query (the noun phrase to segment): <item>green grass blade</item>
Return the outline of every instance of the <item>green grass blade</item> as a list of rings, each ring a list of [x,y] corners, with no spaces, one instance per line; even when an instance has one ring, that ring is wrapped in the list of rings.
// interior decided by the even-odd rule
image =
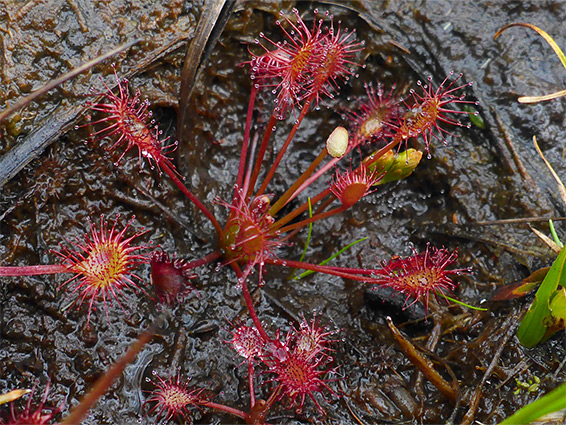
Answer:
[[[330,257],[320,263],[321,266],[325,265],[338,256],[353,246],[367,239],[367,237],[365,237],[353,242],[348,245]],[[300,279],[305,277],[313,273],[315,273],[315,271],[311,270],[307,270],[297,277],[294,279]]]
[[[541,417],[550,413],[558,411],[566,408],[566,384],[562,384],[551,392],[522,408],[510,417],[501,422],[499,425],[505,425],[528,424]]]
[[[544,324],[545,319],[551,316],[550,304],[550,299],[556,290],[559,284],[564,287],[566,286],[566,248],[562,248],[560,252],[536,293],[534,301],[527,312],[520,325],[517,334],[521,344],[529,348],[533,347],[541,341],[546,332],[547,328]]]
[[[551,234],[555,243],[561,248],[564,246],[558,237],[552,220],[549,220],[549,225]]]
[[[488,309],[474,306],[467,304],[461,301],[448,296],[444,294],[441,293],[437,295],[439,295],[443,297],[452,302],[467,308],[480,311],[488,311]]]

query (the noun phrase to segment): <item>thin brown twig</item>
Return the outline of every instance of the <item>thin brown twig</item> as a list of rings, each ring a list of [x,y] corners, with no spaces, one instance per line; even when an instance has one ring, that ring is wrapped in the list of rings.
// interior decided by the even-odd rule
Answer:
[[[37,90],[22,98],[10,107],[0,113],[0,122],[10,115],[22,108],[34,100],[66,81],[86,71],[95,65],[117,54],[126,50],[141,41],[141,39],[137,39],[124,44],[88,62],[49,82]]]
[[[508,342],[514,334],[514,332],[519,323],[519,318],[511,314],[506,320],[502,326],[502,329],[505,329],[505,334],[499,344],[499,347],[493,356],[491,361],[482,378],[481,382],[476,388],[472,397],[469,403],[469,408],[462,420],[461,425],[470,425],[473,421],[479,405],[479,403],[482,397],[482,390],[485,384],[491,375],[498,362],[501,355]]]
[[[487,221],[477,221],[470,224],[486,226],[497,225],[512,224],[519,223],[542,222],[548,222],[549,220],[556,221],[565,221],[566,217],[526,217],[522,218],[504,219],[499,220]]]
[[[235,3],[233,0],[213,0],[205,3],[204,7],[195,32],[195,35],[186,52],[182,73],[180,94],[179,96],[178,123],[177,139],[182,141],[187,120],[188,110],[188,103],[191,97],[195,81],[201,62],[206,54],[206,48],[217,23],[221,26],[225,25],[227,17],[222,15],[223,10],[228,16]]]
[[[431,362],[422,356],[411,342],[403,336],[393,323],[391,318],[387,316],[386,320],[389,328],[404,354],[425,376],[450,402],[454,404],[458,402],[459,394],[459,390],[446,381],[434,368]]]
[[[553,100],[560,97],[566,96],[566,90],[560,90],[560,91],[546,95],[542,96],[522,96],[517,99],[519,103],[527,104],[532,103],[538,103],[544,101]]]
[[[430,352],[434,353],[440,339],[442,332],[442,325],[440,321],[434,319],[434,326],[427,341],[426,345],[426,349]],[[423,378],[424,378],[423,373],[419,371],[415,379],[414,383],[414,387],[418,388],[422,394]],[[424,400],[421,396],[421,410],[424,406]]]
[[[21,141],[16,144],[0,158],[0,189],[16,175],[29,163],[36,158],[52,143],[59,138],[59,136],[70,129],[77,118],[85,109],[87,105],[75,105],[68,107],[58,107],[40,127],[36,128]],[[141,59],[136,62],[136,66],[127,75],[132,75],[147,67],[151,63],[163,57],[170,52],[178,48],[189,37],[189,33],[184,33],[162,45],[150,55]]]
[[[184,228],[200,240],[204,242],[200,236],[198,236],[194,230],[192,225],[184,218],[170,209],[154,197],[150,192],[139,185],[125,173],[120,168],[120,177],[131,187],[132,187],[151,201],[149,204],[145,202],[139,201],[126,196],[118,194],[114,191],[106,191],[107,195],[121,201],[129,203],[137,208],[145,208],[153,212],[160,211],[172,222]]]
[[[552,250],[557,254],[561,252],[561,247],[552,239],[540,231],[536,229],[529,225],[529,227],[534,234],[540,239]]]
[[[558,190],[563,201],[566,205],[566,189],[563,183],[548,161],[546,159],[544,155],[537,142],[536,136],[533,135],[533,143],[537,152],[544,162],[550,172],[557,183]]]
[[[77,4],[75,0],[67,0],[67,2],[73,11],[75,15],[82,32],[85,33],[89,31],[89,28],[83,12],[82,12],[80,8]]]
[[[343,402],[346,406],[352,416],[355,420],[357,422],[361,425],[368,425],[358,417],[353,411],[349,404],[343,396],[342,399]]]
[[[498,390],[506,384],[511,379],[519,373],[523,372],[529,368],[529,363],[527,360],[523,359],[507,374],[507,378],[498,385],[495,389]]]
[[[99,378],[89,392],[84,397],[79,405],[72,409],[70,413],[59,425],[73,425],[81,423],[88,412],[108,389],[112,384],[122,373],[128,364],[132,362],[143,348],[154,336],[161,322],[162,318],[160,318],[145,331],[134,341],[125,354],[112,365],[110,369]]]
[[[520,174],[523,179],[525,185],[528,190],[534,190],[537,186],[523,164],[518,152],[516,150],[512,140],[507,131],[501,119],[497,113],[493,108],[492,110],[498,126],[504,138],[506,145],[510,152],[512,156],[514,162]]]

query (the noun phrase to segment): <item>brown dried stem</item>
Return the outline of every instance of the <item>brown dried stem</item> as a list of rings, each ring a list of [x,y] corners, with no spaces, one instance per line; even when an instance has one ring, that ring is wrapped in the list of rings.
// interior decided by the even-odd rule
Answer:
[[[450,402],[454,404],[457,403],[459,395],[459,390],[446,381],[434,368],[432,362],[422,356],[414,345],[406,338],[405,338],[393,323],[391,317],[386,318],[388,326],[391,331],[401,350],[407,357],[423,374]]]
[[[13,113],[17,111],[44,94],[68,80],[84,72],[107,59],[131,47],[141,41],[141,39],[137,39],[127,43],[126,43],[86,63],[51,81],[32,93],[20,99],[13,105],[0,113],[0,122]]]
[[[133,361],[142,349],[154,336],[162,319],[160,317],[156,322],[140,335],[136,341],[134,341],[122,358],[115,362],[109,370],[97,380],[91,390],[82,400],[59,425],[73,425],[81,423],[81,422],[88,412],[96,403],[102,395],[104,395],[112,384],[123,372],[127,365]]]
[[[183,140],[187,123],[188,107],[188,103],[192,94],[198,70],[203,60],[207,54],[206,48],[213,45],[220,34],[235,4],[235,0],[214,0],[204,3],[203,10],[197,26],[195,35],[187,50],[182,72],[181,86],[179,98],[178,123],[177,140]],[[215,28],[218,30],[214,33]]]
[[[507,343],[514,334],[515,330],[520,322],[519,318],[511,314],[506,320],[502,326],[504,330],[505,334],[499,342],[499,346],[484,374],[480,383],[476,388],[472,397],[469,403],[469,408],[462,420],[461,425],[468,425],[472,424],[479,405],[479,403],[482,397],[482,391],[485,384],[491,375],[496,366],[503,351]]]

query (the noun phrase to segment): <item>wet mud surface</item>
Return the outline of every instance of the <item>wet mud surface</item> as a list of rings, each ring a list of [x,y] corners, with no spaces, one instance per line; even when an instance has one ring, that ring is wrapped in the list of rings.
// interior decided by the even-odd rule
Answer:
[[[489,309],[484,313],[441,303],[437,314],[422,320],[422,310],[414,312],[375,299],[364,284],[316,273],[302,280],[288,280],[292,271],[268,267],[265,286],[259,290],[251,278],[258,314],[269,332],[286,332],[295,320],[316,314],[321,324],[338,331],[334,355],[342,379],[330,384],[343,397],[319,400],[327,415],[322,417],[310,400],[301,414],[280,405],[267,420],[276,424],[445,423],[462,423],[474,394],[481,395],[474,421],[493,425],[565,381],[563,331],[529,351],[519,344],[514,331],[533,297],[498,302],[488,301],[497,287],[520,280],[556,258],[524,223],[487,226],[476,223],[520,217],[561,217],[566,212],[553,179],[532,145],[533,134],[558,175],[566,179],[564,156],[565,101],[557,100],[535,105],[518,105],[517,95],[543,95],[566,87],[566,70],[540,37],[524,28],[511,28],[494,41],[496,31],[512,21],[537,24],[565,47],[566,3],[554,1],[449,2],[427,1],[297,3],[302,16],[311,17],[313,8],[330,11],[345,27],[354,28],[367,46],[360,60],[365,66],[338,96],[307,116],[269,191],[281,194],[311,162],[333,128],[344,123],[343,112],[359,103],[365,82],[381,82],[403,94],[430,75],[438,85],[452,69],[474,84],[467,91],[486,127],[452,128],[446,146],[434,140],[431,159],[425,159],[408,179],[384,186],[343,214],[316,223],[306,259],[316,264],[357,239],[368,237],[335,260],[335,265],[370,268],[395,255],[410,256],[412,245],[423,251],[427,243],[459,250],[458,267],[473,267],[474,274],[458,277],[457,298]],[[191,261],[210,253],[216,245],[214,228],[167,179],[146,166],[141,173],[133,151],[117,167],[99,143],[89,143],[84,117],[89,88],[114,79],[111,62],[149,102],[164,134],[175,138],[175,116],[186,40],[192,38],[201,11],[200,3],[164,2],[106,2],[96,10],[86,1],[8,2],[0,18],[2,60],[0,106],[11,103],[73,67],[134,38],[144,39],[135,47],[54,90],[0,124],[0,154],[4,154],[71,108],[77,108],[66,124],[55,130],[52,144],[0,189],[0,265],[51,264],[58,258],[51,250],[86,233],[87,218],[136,216],[134,230],[148,230],[139,240]],[[66,276],[0,278],[0,392],[51,382],[49,406],[64,405],[61,418],[155,318],[148,264],[137,270],[146,293],[131,294],[123,303],[126,314],[115,304],[105,312],[101,302],[87,324],[88,306],[71,306],[73,298],[60,289]],[[151,387],[152,372],[192,376],[192,382],[217,394],[213,400],[246,410],[248,399],[246,369],[228,345],[230,321],[248,317],[231,268],[198,268],[197,292],[175,308],[165,325],[89,414],[84,424],[153,423],[142,406]],[[224,222],[228,213],[215,199],[231,199],[251,82],[243,63],[249,59],[248,46],[261,31],[278,40],[278,7],[260,2],[239,3],[202,69],[190,105],[190,134],[174,153],[175,164],[191,189]],[[450,380],[449,368],[460,383],[459,407],[447,401],[399,350],[387,326],[386,315],[416,344],[435,353],[437,371]],[[196,410],[194,423],[234,424],[232,416]],[[279,254],[295,260],[300,257],[306,236],[302,232]],[[275,144],[281,144],[293,124],[291,119],[277,124]],[[516,379],[524,383],[536,376],[541,380],[537,391],[517,391]],[[532,226],[548,234],[546,222],[533,222]],[[267,398],[267,387],[258,387],[258,397]],[[555,223],[559,235],[566,234],[562,221]],[[311,190],[316,194],[325,182],[318,182]],[[271,101],[265,96],[266,117]],[[296,3],[284,2],[286,12]]]

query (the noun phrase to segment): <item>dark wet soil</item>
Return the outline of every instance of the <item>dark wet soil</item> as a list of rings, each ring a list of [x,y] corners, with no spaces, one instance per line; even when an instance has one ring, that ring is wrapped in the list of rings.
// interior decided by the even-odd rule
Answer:
[[[409,318],[408,312],[368,298],[364,284],[316,274],[299,281],[288,281],[290,271],[268,270],[265,285],[257,294],[259,315],[269,332],[286,331],[296,318],[316,312],[321,323],[340,332],[334,355],[343,379],[330,385],[344,397],[320,402],[328,415],[322,418],[309,400],[302,414],[282,407],[272,412],[269,423],[316,423],[343,424],[463,422],[473,393],[482,394],[474,418],[478,423],[495,424],[564,381],[564,333],[528,351],[519,344],[514,330],[532,298],[495,302],[488,301],[496,288],[521,279],[553,261],[553,255],[525,224],[479,225],[475,223],[521,217],[559,217],[566,213],[555,183],[531,143],[535,134],[549,162],[564,180],[566,176],[563,147],[566,105],[562,99],[535,105],[518,105],[517,95],[543,95],[566,87],[566,72],[542,38],[524,28],[510,28],[495,42],[492,35],[511,21],[537,24],[565,47],[566,3],[560,1],[460,2],[424,1],[298,3],[301,13],[310,18],[313,9],[328,10],[367,43],[358,77],[342,90],[341,95],[307,117],[270,191],[280,194],[310,162],[332,129],[343,122],[341,112],[360,101],[364,82],[396,84],[401,94],[430,75],[437,84],[452,70],[474,83],[467,94],[475,100],[486,128],[452,129],[446,145],[433,142],[432,159],[423,161],[410,178],[379,189],[346,214],[316,223],[307,258],[316,264],[356,239],[369,238],[340,256],[335,265],[373,267],[395,255],[409,256],[411,243],[421,251],[428,244],[459,250],[459,267],[473,267],[474,275],[459,278],[458,299],[488,308],[487,313],[443,306],[427,320]],[[136,216],[136,228],[149,230],[141,239],[191,261],[215,248],[215,230],[165,177],[160,178],[146,166],[141,173],[134,153],[117,167],[97,144],[86,144],[88,128],[74,129],[72,121],[55,132],[54,143],[0,190],[0,265],[50,264],[58,259],[50,250],[86,232],[88,217]],[[118,45],[142,36],[144,41],[114,60],[117,70],[152,103],[154,115],[167,135],[175,134],[175,113],[186,40],[193,35],[202,5],[198,2],[129,2],[114,0],[97,5],[77,0],[31,1],[25,5],[9,0],[0,15],[1,65],[0,105],[10,104],[57,76]],[[131,295],[124,303],[126,316],[117,305],[94,312],[87,327],[87,307],[69,307],[71,298],[58,289],[65,276],[2,278],[0,284],[0,393],[51,381],[50,406],[65,405],[62,417],[157,315],[149,295]],[[152,386],[145,381],[153,372],[191,376],[193,384],[209,388],[217,401],[246,410],[248,399],[245,368],[224,341],[229,339],[229,321],[247,315],[232,270],[211,267],[198,269],[197,293],[175,308],[172,317],[90,413],[84,424],[134,424],[145,414],[142,405]],[[261,32],[279,39],[278,10],[273,4],[246,2],[238,5],[199,77],[190,107],[191,132],[174,154],[177,167],[195,193],[223,221],[227,212],[213,200],[231,198],[250,85],[246,69],[238,66],[250,58],[246,47]],[[52,91],[0,125],[0,153],[5,154],[73,106],[84,104],[90,86],[100,87],[99,76],[110,84],[113,79],[110,61]],[[448,367],[458,379],[462,402],[454,407],[424,378],[399,350],[385,323],[387,314],[417,344],[430,350],[442,361],[435,367],[449,379]],[[195,423],[234,423],[232,417],[197,411]],[[301,234],[280,255],[295,259],[301,254],[306,235]],[[536,377],[541,380],[538,391],[516,391],[516,379],[525,382]],[[277,124],[276,139],[281,144],[293,120]],[[150,293],[148,266],[138,271]],[[548,234],[545,222],[535,222],[532,226]],[[564,240],[564,226],[558,221],[557,230]],[[75,117],[84,125],[84,112]],[[284,2],[288,12],[296,3]]]

